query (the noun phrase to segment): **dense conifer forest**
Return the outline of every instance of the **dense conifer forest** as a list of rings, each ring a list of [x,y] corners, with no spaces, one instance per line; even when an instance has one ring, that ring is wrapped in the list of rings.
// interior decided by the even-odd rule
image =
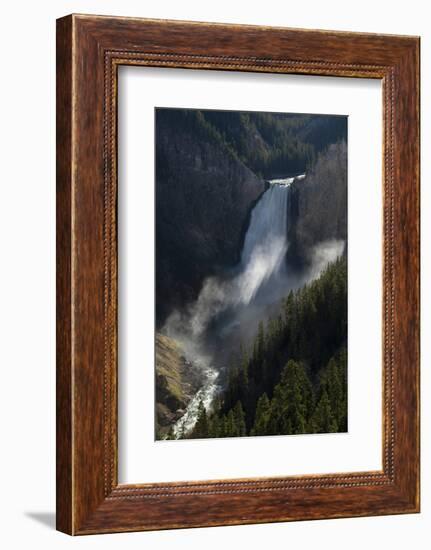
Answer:
[[[258,333],[250,349],[240,349],[238,363],[229,370],[229,379],[225,389],[217,398],[211,411],[207,411],[201,402],[196,426],[187,438],[226,437],[342,432],[347,430],[347,259],[343,257],[327,267],[317,280],[295,292],[289,293],[278,316],[269,320],[266,326],[260,323]]]
[[[156,134],[156,423],[156,439],[186,439],[339,432],[347,431],[347,116],[158,108],[155,112]]]
[[[284,176],[290,172],[295,173],[304,172],[313,165],[319,152],[327,148],[328,144],[345,139],[346,133],[346,117],[319,115],[274,114],[270,113],[180,109],[159,109],[157,113],[157,122],[160,126],[167,122],[176,127],[177,131],[184,131],[201,140],[213,142],[224,149],[228,154],[242,162],[259,176],[266,178]],[[170,167],[161,150],[157,159],[159,174]]]

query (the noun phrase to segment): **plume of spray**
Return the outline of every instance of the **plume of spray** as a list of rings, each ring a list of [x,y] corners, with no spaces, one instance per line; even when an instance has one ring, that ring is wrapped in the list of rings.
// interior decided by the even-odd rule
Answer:
[[[259,321],[268,316],[268,307],[279,302],[290,290],[294,290],[317,278],[330,262],[334,262],[344,251],[344,240],[330,240],[319,243],[311,249],[309,267],[299,274],[290,272],[286,267],[285,259],[288,248],[287,234],[289,187],[273,185],[264,194],[253,210],[248,230],[246,234],[240,262],[235,271],[228,277],[208,277],[204,282],[197,300],[183,311],[176,310],[168,318],[162,330],[167,335],[180,342],[187,356],[199,365],[208,366],[212,360],[212,354],[205,342],[205,337],[212,323],[218,319],[222,319],[218,325],[218,337],[225,337],[235,328],[237,339],[252,337]],[[223,345],[228,348],[228,340],[224,338]]]
[[[277,186],[273,186],[264,193],[252,212],[249,228],[246,234],[240,263],[234,274],[227,278],[210,277],[205,280],[197,300],[184,312],[174,312],[167,320],[164,330],[167,334],[176,337],[181,340],[181,336],[187,336],[195,340],[199,339],[205,331],[212,320],[228,309],[245,307],[251,303],[269,280],[284,269],[284,259],[288,248],[287,235],[287,204],[290,189]]]

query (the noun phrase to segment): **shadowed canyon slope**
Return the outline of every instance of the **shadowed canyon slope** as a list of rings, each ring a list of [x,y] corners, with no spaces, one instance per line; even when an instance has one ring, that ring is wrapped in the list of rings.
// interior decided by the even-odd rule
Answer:
[[[157,111],[156,215],[157,255],[157,319],[159,323],[175,307],[180,307],[196,298],[204,279],[222,267],[235,264],[238,259],[246,220],[251,206],[265,189],[265,181],[255,174],[218,138],[217,134],[212,134],[193,112],[190,121],[180,115],[178,123],[174,125],[165,122],[165,111]]]
[[[346,431],[347,261],[347,118],[337,116],[205,111],[186,109],[156,109],[156,391],[156,438],[169,439]],[[299,390],[291,397],[292,384]]]
[[[239,259],[252,208],[264,191],[267,179],[306,171],[315,165],[316,182],[319,170],[333,172],[328,178],[328,185],[338,181],[339,204],[345,201],[344,176],[335,174],[338,167],[318,156],[328,143],[334,143],[346,137],[346,118],[320,115],[274,115],[270,113],[246,113],[173,109],[156,109],[156,299],[157,303],[156,318],[159,328],[174,309],[181,308],[195,300],[206,278],[235,265]],[[327,221],[340,220],[325,183],[319,192],[306,180],[295,185],[297,214],[304,215],[304,221],[291,236],[294,242],[291,257],[303,261],[308,255],[307,249],[324,237],[320,227]],[[338,226],[326,232],[329,238],[345,238],[347,230],[345,216]],[[346,148],[340,156],[345,161]],[[320,204],[323,198],[325,205],[323,209]],[[313,220],[317,213],[318,224]]]
[[[318,158],[304,181],[294,182],[292,189],[291,211],[292,221],[289,228],[288,237],[289,241],[288,260],[299,268],[312,261],[313,250],[319,242],[337,241],[341,240],[347,243],[347,146],[345,142],[331,144]]]
[[[186,407],[193,396],[202,384],[202,376],[198,369],[191,363],[187,361],[181,348],[178,343],[167,337],[158,333],[155,340],[156,354],[156,393],[158,397],[158,401],[156,405],[156,422],[161,433],[183,414]]]

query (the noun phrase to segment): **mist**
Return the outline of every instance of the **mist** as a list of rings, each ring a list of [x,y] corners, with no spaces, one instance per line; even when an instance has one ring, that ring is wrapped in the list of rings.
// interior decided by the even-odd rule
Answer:
[[[162,332],[178,341],[182,346],[188,358],[204,368],[213,367],[219,370],[227,367],[239,350],[241,343],[245,349],[255,336],[260,321],[266,321],[280,312],[283,300],[291,290],[295,290],[316,279],[327,266],[344,253],[345,240],[329,240],[318,243],[310,251],[307,266],[299,272],[291,268],[285,261],[289,245],[287,238],[287,220],[289,189],[274,186],[267,190],[253,211],[245,239],[240,263],[235,269],[221,276],[206,278],[196,301],[183,310],[175,310],[167,319]]]

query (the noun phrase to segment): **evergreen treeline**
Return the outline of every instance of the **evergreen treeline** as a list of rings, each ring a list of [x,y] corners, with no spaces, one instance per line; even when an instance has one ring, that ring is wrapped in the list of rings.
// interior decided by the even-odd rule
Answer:
[[[343,257],[328,266],[318,279],[295,292],[290,292],[283,305],[281,314],[276,319],[270,319],[266,327],[261,322],[251,350],[240,350],[238,364],[231,369],[226,387],[209,413],[201,403],[197,422],[192,433],[185,436],[191,438],[222,437],[235,437],[249,435],[272,435],[341,432],[347,431],[347,259]]]
[[[316,115],[228,111],[179,109],[158,109],[156,114],[158,122],[166,122],[191,133],[199,139],[212,141],[223,147],[226,152],[239,159],[253,171],[265,178],[280,176],[307,171],[315,161],[317,154],[331,143],[347,139],[347,126],[346,117]],[[160,170],[163,170],[164,160],[159,158]]]

